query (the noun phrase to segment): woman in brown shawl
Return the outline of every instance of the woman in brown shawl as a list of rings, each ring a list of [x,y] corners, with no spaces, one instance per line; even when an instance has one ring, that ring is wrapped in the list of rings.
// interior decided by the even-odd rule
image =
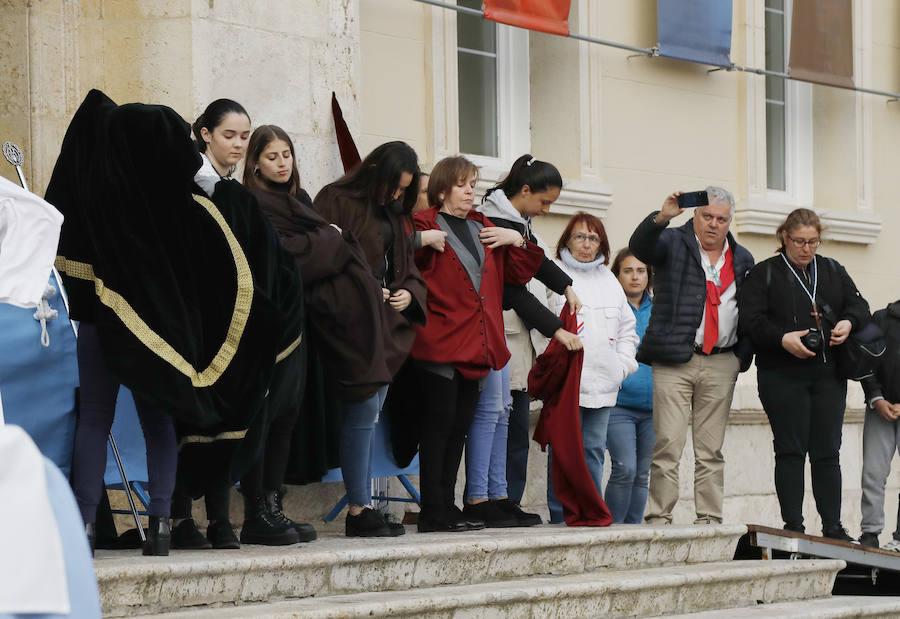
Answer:
[[[293,145],[284,130],[266,125],[253,132],[244,180],[279,233],[283,246],[296,258],[306,290],[307,313],[312,353],[323,363],[326,382],[339,401],[342,418],[339,443],[340,460],[350,505],[346,525],[347,536],[387,536],[403,534],[404,527],[386,522],[380,513],[370,508],[371,452],[375,425],[390,381],[405,358],[414,337],[410,321],[423,320],[424,286],[412,263],[409,236],[405,233],[403,211],[409,212],[416,195],[406,189],[412,180],[400,176],[417,172],[416,154],[407,146],[376,149],[356,170],[375,168],[377,175],[351,174],[321,191],[315,204],[319,212],[312,210],[308,195],[299,186]],[[374,200],[369,202],[365,187],[373,182],[381,188]],[[385,205],[408,195],[412,195],[391,213]]]

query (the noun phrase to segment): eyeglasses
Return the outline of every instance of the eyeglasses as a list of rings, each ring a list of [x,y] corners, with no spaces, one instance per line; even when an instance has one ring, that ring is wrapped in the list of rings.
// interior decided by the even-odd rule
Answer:
[[[600,237],[594,234],[575,233],[570,237],[577,242],[583,243],[583,242],[587,241],[591,244],[600,244]]]
[[[821,239],[818,238],[809,240],[790,237],[789,238],[794,247],[801,250],[804,246],[808,246],[812,249],[816,249],[821,243]]]

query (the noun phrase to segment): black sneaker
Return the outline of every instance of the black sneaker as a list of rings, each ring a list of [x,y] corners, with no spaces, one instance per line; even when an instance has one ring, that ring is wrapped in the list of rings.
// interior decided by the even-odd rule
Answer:
[[[838,525],[830,526],[823,529],[823,537],[854,544],[858,544],[857,540],[851,537],[843,527],[839,523]]]
[[[200,550],[211,549],[212,545],[208,539],[200,532],[192,518],[188,518],[183,520],[171,530],[171,547],[177,549]]]
[[[801,533],[805,533],[805,529],[804,525],[800,524],[792,523],[786,523],[783,528],[784,530],[789,531]]]
[[[383,513],[382,515],[388,527],[391,531],[393,536],[400,536],[405,534],[406,532],[405,526],[401,523],[391,514]]]
[[[240,543],[229,520],[215,521],[210,523],[207,530],[207,537],[213,549],[240,549]]]
[[[305,523],[299,523],[292,520],[283,513],[282,500],[285,493],[283,489],[275,494],[274,499],[274,507],[271,511],[273,517],[279,521],[283,520],[289,523],[297,531],[300,542],[309,542],[317,539],[317,533],[315,529],[311,524]]]
[[[369,507],[364,507],[362,511],[357,515],[352,515],[348,513],[345,522],[345,533],[347,537],[390,537],[397,536],[391,530],[381,513]]]
[[[463,513],[467,520],[482,520],[487,528],[506,528],[518,526],[518,520],[512,515],[505,512],[493,502],[489,501],[485,501],[475,504],[467,504],[464,506]]]
[[[873,532],[863,532],[857,542],[862,546],[873,548],[879,548],[878,534]]]
[[[453,505],[449,510],[450,518],[451,520],[464,525],[466,531],[482,530],[487,527],[485,521],[472,515],[466,514],[455,505]]]
[[[519,505],[508,498],[491,501],[506,513],[514,517],[518,524],[515,526],[526,527],[544,524],[539,514],[524,512]]]
[[[245,496],[245,517],[240,537],[241,544],[254,544],[272,546],[291,545],[299,542],[299,537],[291,522],[285,518],[277,519],[271,514],[271,508],[274,504],[274,492],[269,496],[265,495],[251,498]]]

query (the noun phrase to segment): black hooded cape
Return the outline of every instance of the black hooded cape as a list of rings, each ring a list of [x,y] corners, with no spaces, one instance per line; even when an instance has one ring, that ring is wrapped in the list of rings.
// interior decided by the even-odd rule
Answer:
[[[192,183],[200,162],[186,122],[167,106],[136,104],[118,106],[101,92],[92,90],[71,120],[45,198],[65,215],[56,264],[69,292],[72,318],[97,325],[106,364],[123,384],[174,418],[183,443],[207,444],[217,439],[242,439],[257,426],[277,356],[286,350],[285,343],[300,338],[298,323],[287,318],[277,298],[270,298],[257,280],[260,273],[271,273],[272,281],[278,280],[278,267],[266,263],[265,235],[254,220],[266,223],[257,209],[241,208],[241,200],[225,190],[214,204]]]

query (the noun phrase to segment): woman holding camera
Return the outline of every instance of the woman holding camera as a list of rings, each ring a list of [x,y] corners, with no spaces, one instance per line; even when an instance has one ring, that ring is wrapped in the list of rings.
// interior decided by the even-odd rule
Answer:
[[[834,260],[816,255],[823,228],[818,216],[810,209],[795,209],[778,228],[776,234],[781,245],[777,255],[754,266],[746,277],[739,301],[741,335],[752,340],[756,357],[759,396],[774,434],[775,466],[775,485],[786,530],[803,532],[804,464],[808,453],[811,466],[813,493],[822,522],[823,536],[844,541],[852,541],[840,523],[841,477],[839,455],[847,386],[836,370],[836,347],[844,343],[851,332],[869,318],[868,305],[843,267]]]

